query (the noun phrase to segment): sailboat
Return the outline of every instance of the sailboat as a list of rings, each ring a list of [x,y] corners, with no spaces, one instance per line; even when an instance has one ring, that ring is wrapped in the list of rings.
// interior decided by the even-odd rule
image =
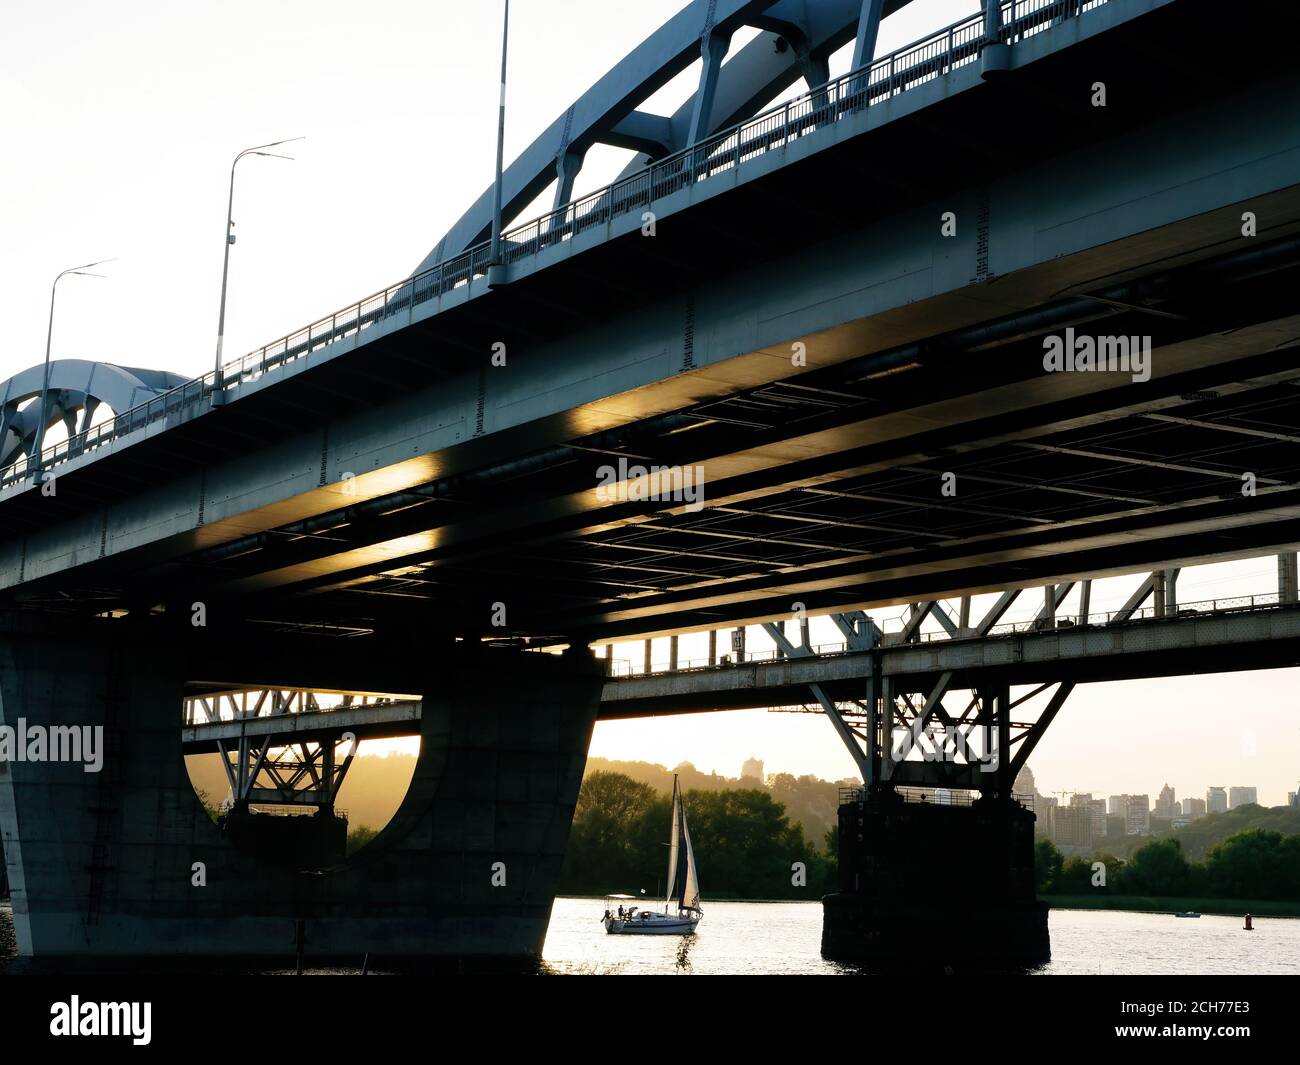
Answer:
[[[628,896],[609,896],[603,922],[608,934],[641,934],[680,935],[693,933],[702,916],[698,876],[680,788],[675,774],[673,793],[671,835],[666,897],[663,912],[640,909],[636,906],[611,908],[611,903]]]

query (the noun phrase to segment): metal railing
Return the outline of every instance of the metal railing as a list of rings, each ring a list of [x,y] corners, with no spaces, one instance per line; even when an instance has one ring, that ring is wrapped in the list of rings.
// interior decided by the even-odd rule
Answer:
[[[520,262],[628,215],[640,213],[667,196],[734,171],[744,163],[776,151],[848,117],[977,60],[987,44],[982,13],[976,13],[772,109],[654,163],[628,177],[505,232],[502,246],[505,265]],[[488,273],[492,244],[484,242],[277,340],[203,376],[160,395],[43,451],[37,464],[21,459],[0,475],[0,489],[22,481],[37,468],[44,469],[100,449],[118,439],[172,415],[205,396],[254,382],[267,373],[457,289]],[[1113,0],[1006,0],[999,42],[1012,43]]]
[[[371,696],[353,697],[349,702],[340,697],[338,702],[321,703],[299,699],[278,706],[274,700],[264,700],[250,708],[236,707],[226,696],[192,696],[184,699],[182,710],[182,727],[193,728],[276,718],[289,720],[340,711],[381,708],[418,701],[413,699],[385,696]]]
[[[1178,605],[1159,614],[1154,606],[1144,607],[1128,612],[1119,610],[1085,615],[1061,614],[1052,619],[1036,619],[996,625],[989,630],[987,638],[1010,635],[1068,630],[1080,627],[1096,627],[1207,614],[1224,614],[1274,608],[1285,605],[1277,593],[1262,594],[1200,601]],[[921,643],[953,639],[947,633],[930,631],[919,635]]]
[[[895,795],[905,803],[968,807],[973,806],[980,796],[979,792],[968,789],[952,789],[940,787],[908,786],[899,786],[894,789]],[[854,786],[843,786],[838,789],[839,806],[867,801],[867,788]],[[1032,812],[1034,808],[1034,797],[1032,793],[1014,792],[1011,798],[1022,807]]]
[[[913,642],[927,643],[971,639],[992,639],[1019,635],[1072,630],[1076,628],[1117,626],[1156,620],[1167,620],[1205,615],[1225,615],[1298,606],[1282,600],[1278,593],[1230,597],[1181,604],[1160,614],[1151,606],[1126,612],[1120,610],[1079,615],[1058,615],[1054,620],[1034,619],[997,625],[981,638],[973,629],[961,630],[951,636],[945,631],[918,633]],[[711,662],[707,659],[680,660],[675,670],[667,664],[652,662],[650,671],[636,670],[633,659],[613,659],[607,669],[607,675],[614,679],[662,675],[731,668],[758,662],[770,662],[790,657],[775,648],[746,652],[742,661],[724,654],[719,661]],[[845,643],[812,645],[811,650],[816,657],[830,657],[864,652],[851,650]],[[910,644],[888,642],[888,637],[897,633],[885,633],[884,649],[906,647]]]

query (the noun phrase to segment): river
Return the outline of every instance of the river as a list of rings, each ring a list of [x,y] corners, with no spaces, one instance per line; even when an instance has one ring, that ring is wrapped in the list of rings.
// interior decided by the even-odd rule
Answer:
[[[693,937],[607,936],[598,922],[603,913],[602,900],[558,898],[555,905],[543,957],[549,971],[560,973],[627,974],[836,974],[852,970],[820,957],[821,909],[820,903],[704,903],[705,916]],[[1300,972],[1300,920],[1254,918],[1255,931],[1243,931],[1241,918],[1212,916],[1184,920],[1171,915],[1109,911],[1053,910],[1049,918],[1053,960],[1034,972],[1045,974],[1295,974]]]
[[[854,971],[820,957],[821,907],[819,903],[767,903],[705,902],[705,916],[695,936],[609,936],[599,924],[604,904],[598,899],[559,898],[555,904],[544,952],[544,971],[557,974],[728,974],[832,975]],[[1255,931],[1243,932],[1241,918],[1214,916],[1183,920],[1170,915],[1108,911],[1055,910],[1050,913],[1052,961],[1035,972],[1043,974],[1289,974],[1300,973],[1300,920],[1255,918]],[[9,907],[0,903],[0,973],[13,949]]]

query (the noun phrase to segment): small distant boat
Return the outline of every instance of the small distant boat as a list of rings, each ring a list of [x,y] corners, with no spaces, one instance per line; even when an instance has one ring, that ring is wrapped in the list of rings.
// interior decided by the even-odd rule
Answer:
[[[693,933],[702,916],[698,876],[678,779],[674,776],[671,835],[666,898],[663,912],[622,905],[623,901],[635,897],[623,895],[607,896],[603,923],[608,934],[681,935]]]
[[[1183,911],[1175,914],[1176,917],[1181,918],[1199,918],[1202,916],[1199,912],[1191,911]]]

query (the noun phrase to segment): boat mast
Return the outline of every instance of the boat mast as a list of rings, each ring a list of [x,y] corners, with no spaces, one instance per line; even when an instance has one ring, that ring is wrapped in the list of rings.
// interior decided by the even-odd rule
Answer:
[[[666,883],[665,912],[677,889],[680,840],[681,835],[679,818],[680,802],[678,775],[674,773],[674,778],[670,824],[669,857],[669,865]]]

